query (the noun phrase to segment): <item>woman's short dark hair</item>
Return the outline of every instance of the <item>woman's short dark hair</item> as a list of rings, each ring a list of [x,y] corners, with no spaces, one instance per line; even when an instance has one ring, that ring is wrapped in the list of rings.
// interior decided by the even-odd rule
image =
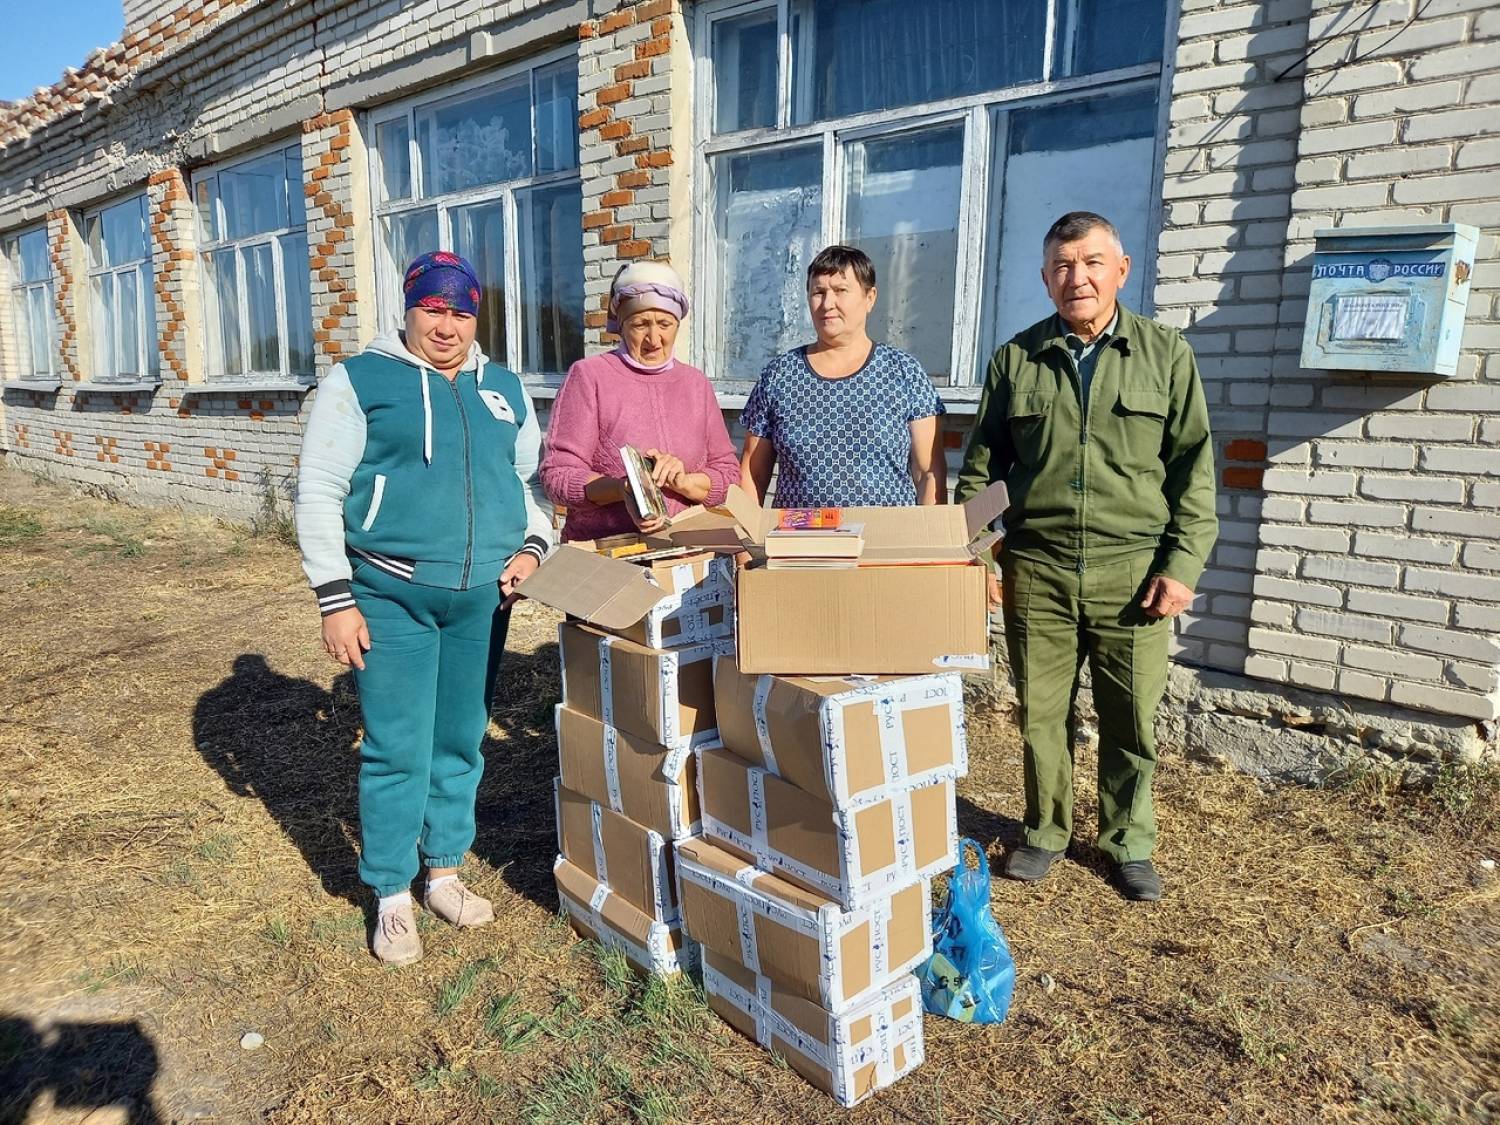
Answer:
[[[809,290],[815,277],[841,274],[848,268],[864,290],[868,291],[876,287],[876,271],[871,259],[862,250],[846,245],[832,245],[819,252],[808,267],[807,282]]]

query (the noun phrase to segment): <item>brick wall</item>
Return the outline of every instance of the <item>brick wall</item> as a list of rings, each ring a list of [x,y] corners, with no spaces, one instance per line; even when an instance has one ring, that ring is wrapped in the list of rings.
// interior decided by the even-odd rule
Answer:
[[[368,156],[349,109],[315,117],[304,124],[302,155],[304,171],[316,365],[319,378],[343,357],[356,353],[374,334],[375,313],[372,302],[358,300],[363,272],[363,292],[373,292],[373,269],[360,270],[357,245],[372,246],[368,182],[362,170],[368,166]],[[362,256],[368,264],[371,255]]]

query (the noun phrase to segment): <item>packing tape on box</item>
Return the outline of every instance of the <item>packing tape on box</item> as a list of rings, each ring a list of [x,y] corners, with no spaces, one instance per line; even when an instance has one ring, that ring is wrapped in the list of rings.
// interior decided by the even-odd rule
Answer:
[[[754,697],[753,714],[759,744],[765,767],[773,773],[780,774],[770,735],[767,714],[767,702],[775,679],[769,675],[763,675],[758,680]]]
[[[847,740],[843,712],[849,704],[871,699],[874,703],[886,783],[913,779],[910,771],[904,726],[904,714],[909,711],[947,705],[955,743],[955,760],[952,766],[933,772],[960,776],[967,772],[967,741],[961,680],[954,674],[902,678],[898,680],[860,685],[824,701],[820,708],[820,724],[825,745],[832,751],[825,756],[825,779],[830,793],[842,795],[847,793],[847,778],[842,786],[834,769],[847,770]],[[756,701],[756,718],[758,732],[764,723],[765,705],[758,686]],[[763,747],[770,740],[763,735]]]
[[[596,802],[590,801],[592,837],[595,872],[597,880],[602,884],[609,883],[606,852],[603,839],[602,826],[603,808]]]
[[[579,903],[566,894],[559,892],[559,904],[564,913],[576,918],[595,934],[599,943],[606,948],[616,949],[645,968],[664,973],[687,971],[697,965],[696,944],[684,942],[680,952],[672,948],[670,927],[664,923],[652,921],[648,946],[643,946],[615,928],[602,914],[603,905],[614,892],[601,884],[594,891],[587,906]],[[564,856],[558,856],[555,865],[567,862]]]
[[[618,767],[618,735],[614,727],[606,724],[603,728],[603,753],[606,788],[611,810],[623,814],[623,809]]]
[[[600,637],[598,644],[598,649],[601,719],[607,726],[612,727],[614,722],[614,707],[612,677],[612,661],[611,652],[613,645],[612,637]]]

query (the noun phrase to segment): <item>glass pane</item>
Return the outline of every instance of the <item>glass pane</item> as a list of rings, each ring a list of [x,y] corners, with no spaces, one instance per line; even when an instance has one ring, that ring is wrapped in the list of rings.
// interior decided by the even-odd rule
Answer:
[[[218,215],[216,182],[212,176],[195,182],[195,201],[198,215],[199,237],[205,242],[214,242],[222,237]]]
[[[531,174],[531,102],[529,77],[523,76],[502,86],[458,100],[416,110],[418,141],[424,175],[424,196],[433,196],[522,177]]]
[[[1008,154],[998,152],[992,184],[1004,183],[1003,212],[998,222],[991,219],[991,230],[999,230],[998,278],[985,287],[997,310],[991,319],[997,340],[1003,340],[1055,311],[1040,278],[1042,237],[1054,221],[1069,210],[1092,210],[1109,218],[1120,230],[1125,249],[1138,262],[1118,297],[1132,309],[1143,309],[1145,271],[1138,266],[1147,249],[1148,220],[1153,181],[1156,98],[1153,90],[1015,112],[1010,119]],[[1097,175],[1100,168],[1109,168],[1107,179]],[[992,188],[992,196],[999,202],[1002,193]]]
[[[246,248],[243,252],[250,352],[250,371],[257,373],[279,373],[281,369],[279,330],[276,303],[276,280],[273,248],[269,243]]]
[[[238,256],[232,251],[224,251],[210,255],[209,272],[213,280],[216,309],[219,322],[220,358],[224,374],[232,376],[242,375],[244,371],[240,317],[239,290],[236,261]]]
[[[17,240],[20,274],[18,281],[24,282],[44,281],[51,276],[48,254],[48,244],[46,228],[39,228],[20,236]]]
[[[406,266],[419,254],[439,248],[436,209],[425,209],[386,217],[381,220],[383,248],[389,265],[392,291],[380,305],[386,312],[386,325],[397,328],[402,322],[403,308],[401,285]]]
[[[113,294],[113,277],[107,273],[91,278],[91,290],[95,331],[93,332],[95,373],[108,374],[114,370],[112,316]]]
[[[50,333],[50,322],[52,301],[48,286],[38,285],[27,290],[28,313],[32,367],[33,373],[40,375],[50,375],[53,369]]]
[[[147,247],[144,198],[139,196],[124,203],[106,209],[99,214],[95,224],[100,232],[98,237],[102,247],[103,260],[97,261],[95,265],[112,267],[142,260],[147,256]]]
[[[307,195],[303,180],[302,160],[300,146],[293,146],[284,150],[286,165],[286,196],[287,216],[286,225],[293,228],[301,228],[305,226],[305,202]]]
[[[772,356],[810,338],[806,309],[806,267],[822,244],[822,158],[819,144],[715,157],[716,225],[720,254],[718,328],[720,370],[710,372],[715,377],[755,379]]]
[[[116,306],[114,322],[117,343],[114,366],[108,373],[115,375],[137,375],[141,374],[140,353],[140,316],[138,278],[133,270],[116,275]]]
[[[33,358],[31,321],[27,291],[17,289],[13,294],[13,312],[15,319],[15,340],[17,353],[16,360],[22,378],[36,374]]]
[[[795,123],[916,104],[1001,88],[1042,78],[1046,16],[1046,0],[817,0],[793,0],[790,29],[793,46],[793,119]]]
[[[728,132],[755,127],[770,127],[776,123],[777,93],[777,15],[774,7],[715,22],[713,31],[712,62],[715,91],[715,132]]]
[[[958,125],[851,144],[848,150],[849,179],[845,241],[866,251],[876,268],[878,297],[866,329],[872,337],[912,353],[932,377],[950,375],[956,279],[963,131]]]
[[[1069,5],[1059,6],[1058,43],[1057,55],[1062,73],[1087,74],[1161,60],[1163,52],[1165,5],[1163,0],[1076,0],[1076,20],[1068,15]]]
[[[312,309],[310,295],[310,271],[307,238],[301,234],[282,236],[283,281],[288,347],[288,374],[311,377],[314,373]]]
[[[375,130],[375,138],[381,173],[381,179],[385,200],[396,200],[409,198],[412,192],[409,121],[407,117],[402,117],[379,124]]]
[[[241,238],[286,226],[285,161],[282,153],[278,152],[222,171],[218,175],[218,188],[221,195],[225,226],[223,238]]]
[[[500,363],[506,363],[505,303],[504,282],[505,258],[505,236],[503,211],[500,199],[457,209],[451,213],[453,250],[473,265],[483,288],[476,338],[480,346],[488,356]]]
[[[91,268],[101,268],[107,265],[102,238],[102,220],[98,214],[87,218],[85,225],[85,240],[88,247],[89,259]]]
[[[139,269],[144,303],[145,346],[146,366],[149,374],[157,377],[160,373],[160,354],[158,337],[155,298],[154,275],[149,258]]]
[[[583,315],[584,302],[582,240],[582,192],[579,184],[533,190],[521,196],[521,220],[527,241],[523,249],[521,274],[524,330],[521,363],[523,371],[561,373],[583,355]]]
[[[578,70],[576,60],[569,59],[535,71],[536,93],[536,163],[539,174],[578,166]]]

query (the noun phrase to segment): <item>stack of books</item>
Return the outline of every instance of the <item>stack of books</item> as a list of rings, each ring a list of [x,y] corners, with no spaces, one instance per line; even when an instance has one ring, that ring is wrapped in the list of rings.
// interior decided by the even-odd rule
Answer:
[[[766,532],[764,546],[767,567],[773,569],[818,569],[856,567],[864,548],[863,523],[843,522],[841,510],[836,508],[786,509],[780,511],[776,526]]]

